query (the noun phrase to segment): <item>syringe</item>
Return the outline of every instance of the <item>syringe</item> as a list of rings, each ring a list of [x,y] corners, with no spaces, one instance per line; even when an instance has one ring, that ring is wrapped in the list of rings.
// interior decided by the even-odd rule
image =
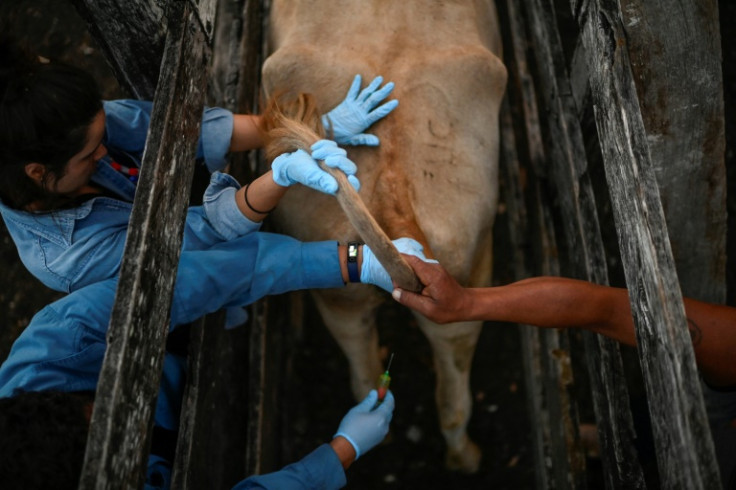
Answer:
[[[373,408],[374,410],[382,402],[386,395],[390,386],[391,378],[389,374],[389,370],[395,353],[392,353],[385,371],[379,378],[378,383],[377,389],[378,395],[378,399],[376,403]]]

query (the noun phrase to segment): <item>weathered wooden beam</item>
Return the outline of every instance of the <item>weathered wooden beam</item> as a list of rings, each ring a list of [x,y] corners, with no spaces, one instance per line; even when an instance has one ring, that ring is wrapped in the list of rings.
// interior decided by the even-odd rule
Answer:
[[[189,3],[172,1],[168,11],[168,32],[160,79],[158,83],[147,144],[143,158],[141,176],[132,211],[115,303],[112,313],[108,336],[108,347],[101,371],[80,485],[81,489],[140,488],[144,480],[154,412],[159,386],[172,295],[180,251],[184,220],[188,203],[188,193],[180,190],[189,188],[193,174],[196,146],[203,107],[209,49]]]
[[[189,348],[189,371],[182,410],[181,423],[172,478],[172,489],[229,488],[246,475],[258,472],[261,467],[261,441],[269,442],[273,434],[263,435],[262,420],[269,410],[263,406],[266,333],[262,310],[259,304],[251,307],[248,323],[237,328],[225,329],[222,315],[211,315],[193,325]],[[261,0],[219,1],[218,21],[213,34],[214,43],[208,96],[212,105],[224,107],[238,113],[256,112],[263,18]],[[252,180],[247,157],[255,158],[256,153],[230,155],[230,172],[243,182]],[[272,386],[278,384],[268,379]]]
[[[726,242],[726,219],[725,129],[718,4],[716,0],[699,0],[684,2],[673,0],[645,1],[621,0],[622,23],[626,34],[628,53],[652,162],[659,189],[682,294],[705,301],[725,302]]]
[[[517,280],[532,274],[559,275],[558,252],[551,212],[551,206],[544,182],[549,167],[543,145],[535,85],[526,57],[528,43],[523,20],[515,2],[507,0],[500,9],[508,18],[500,24],[507,26],[504,43],[511,52],[505,60],[510,72],[509,94],[515,96],[515,105],[519,107],[523,138],[515,139],[507,103],[501,116],[502,136],[502,167],[505,177],[504,194],[512,228],[510,232],[514,248],[526,250],[526,258],[517,257]],[[573,383],[568,334],[562,331],[542,330],[528,326],[521,326],[522,350],[530,416],[534,422],[533,433],[537,488],[585,488],[585,460],[579,442],[578,431],[577,408],[570,391]],[[516,153],[526,156],[528,163],[524,169]]]
[[[595,198],[590,180],[584,143],[560,37],[553,3],[549,0],[525,0],[536,61],[539,92],[544,105],[546,135],[545,139],[549,157],[549,179],[553,192],[565,244],[561,249],[567,255],[562,261],[564,275],[607,285],[608,279],[604,249],[598,222]],[[643,470],[638,460],[634,442],[636,438],[622,362],[618,344],[602,336],[585,333],[583,339],[601,450],[600,454],[607,488],[645,488]]]
[[[638,347],[649,403],[661,480],[663,488],[712,489],[721,487],[710,435],[682,300],[658,189],[630,65],[620,9],[617,2],[592,0],[580,2],[572,0],[572,9],[581,29],[590,70],[590,82],[596,121],[611,196],[623,263],[636,327]]]

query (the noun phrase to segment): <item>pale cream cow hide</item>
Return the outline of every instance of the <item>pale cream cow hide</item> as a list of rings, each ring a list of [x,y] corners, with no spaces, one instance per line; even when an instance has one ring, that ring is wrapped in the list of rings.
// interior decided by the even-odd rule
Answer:
[[[365,87],[377,74],[397,84],[392,96],[399,100],[399,107],[369,130],[380,138],[380,148],[347,147],[349,156],[358,165],[362,199],[391,239],[408,236],[418,239],[462,283],[473,287],[490,285],[492,254],[492,231],[498,196],[498,113],[506,82],[506,70],[502,62],[495,6],[489,1],[389,0],[273,0],[270,14],[269,47],[271,54],[262,68],[265,93],[283,90],[314,93],[324,113],[342,101],[355,74],[362,74]],[[432,346],[437,380],[436,399],[442,432],[448,445],[447,467],[473,473],[478,469],[481,453],[465,432],[472,406],[468,374],[482,323],[473,321],[439,326],[418,315],[418,323]],[[359,400],[374,386],[381,371],[374,314],[376,307],[390,296],[370,285],[350,285],[344,289],[313,291],[315,300],[326,325],[349,359],[352,391]],[[272,216],[278,230],[307,241],[337,239],[342,243],[359,239],[333,198],[297,185],[289,191]]]

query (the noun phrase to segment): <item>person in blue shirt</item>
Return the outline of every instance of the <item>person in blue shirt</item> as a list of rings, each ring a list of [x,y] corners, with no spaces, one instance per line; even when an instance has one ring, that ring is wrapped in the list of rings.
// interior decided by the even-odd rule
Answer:
[[[48,428],[39,429],[52,410],[43,408],[19,410],[30,415],[22,420],[5,413],[19,413],[14,404],[27,402],[27,393],[66,393],[67,403],[89,402],[96,387],[106,347],[106,334],[115,296],[117,277],[83,287],[52,303],[38,312],[14,344],[8,357],[0,367],[0,417],[3,436],[0,440],[0,480],[6,485],[12,481],[19,481],[19,488],[41,488],[33,485],[53,482],[53,488],[61,488],[52,474],[57,465],[46,464],[48,458],[67,456],[49,445],[57,436],[47,436]],[[345,258],[346,248],[333,241],[304,243],[286,236],[259,231],[214,245],[206,250],[182,251],[170,314],[170,323],[173,329],[223,307],[247,305],[265,296],[300,289],[341,287],[350,281]],[[351,444],[356,458],[382,440],[385,435],[393,408],[393,398],[387,398],[385,408],[373,411],[364,409],[375,402],[375,394],[371,394],[344,419],[336,434]],[[347,446],[338,441],[341,451],[336,458],[324,446],[303,461],[285,471],[288,479],[316,478],[327,483],[316,485],[308,482],[295,488],[337,488],[345,483],[342,456]],[[182,379],[175,377],[166,378],[166,364],[155,415],[156,425],[166,427],[178,426],[178,406],[172,395],[182,396]],[[361,282],[374,284],[388,291],[391,287],[391,279],[379,263],[362,261],[359,254],[359,274]],[[149,460],[148,488],[168,488],[170,477],[169,462],[154,454]],[[407,240],[408,246],[399,247],[424,258],[421,244]],[[77,445],[78,434],[69,439],[70,446]],[[68,461],[65,466],[75,467],[75,461]],[[61,422],[58,430],[68,430]],[[277,485],[267,488],[284,488]]]
[[[29,490],[53,488],[60,490],[77,488],[82,466],[93,402],[93,394],[45,391],[41,392],[27,392],[11,398],[0,398],[0,430],[4,434],[0,445],[0,478],[6,490]],[[346,483],[345,472],[352,463],[383,440],[388,432],[395,404],[392,392],[388,391],[382,403],[373,410],[378,395],[373,389],[364,400],[350,410],[342,419],[331,441],[320,445],[299,461],[291,464],[278,471],[249,477],[236,484],[232,490],[260,489],[327,490],[342,488]],[[145,485],[146,490],[164,488],[162,479],[157,482],[149,480]]]
[[[102,101],[96,83],[87,72],[56,62],[42,62],[25,54],[9,42],[0,42],[0,213],[27,269],[48,287],[65,293],[118,274],[140,165],[145,145],[152,106],[151,102],[130,100]],[[197,155],[213,174],[201,206],[189,207],[183,239],[183,250],[198,249],[254,231],[291,185],[300,184],[334,195],[338,183],[317,165],[316,158],[345,172],[354,186],[360,185],[354,175],[357,169],[337,144],[379,145],[378,138],[363,131],[397,107],[396,99],[380,105],[393,89],[392,82],[383,86],[380,76],[362,90],[360,76],[356,76],[345,100],[321,118],[335,141],[322,140],[313,146],[311,155],[303,151],[281,155],[272,162],[272,169],[243,188],[231,177],[221,173],[228,153],[263,147],[262,116],[237,114],[217,107],[204,110]]]
[[[151,111],[149,101],[101,101],[94,80],[86,73],[69,66],[30,59],[7,45],[0,44],[0,147],[0,212],[27,268],[45,284],[54,289],[72,293],[94,285],[96,289],[118,273]],[[312,147],[312,155],[302,151],[276,157],[269,172],[242,188],[233,178],[215,171],[223,167],[226,153],[256,148],[262,145],[259,115],[236,115],[215,107],[205,111],[197,154],[214,173],[202,206],[189,208],[182,250],[206,250],[223,240],[240,247],[239,262],[250,260],[253,271],[267,271],[262,275],[264,295],[275,291],[271,270],[281,262],[287,238],[257,233],[260,223],[290,185],[302,184],[330,194],[336,192],[337,182],[317,166],[316,158],[345,172],[356,188],[355,167],[333,141],[321,140]],[[361,78],[356,77],[345,101],[324,116],[324,122],[339,143],[377,145],[378,139],[362,131],[396,107],[396,100],[376,107],[393,89],[392,83],[381,88],[380,76],[361,92]],[[13,389],[44,390],[43,383],[72,383],[71,391],[93,389],[105,346],[98,343],[67,345],[67,330],[54,328],[52,353],[67,347],[78,366],[70,370],[66,356],[61,366],[48,359],[43,364],[43,374],[24,370],[13,382],[31,383]],[[182,378],[183,360],[167,352],[156,417],[157,426],[174,430],[178,425],[178,402],[175,389]],[[390,279],[365,246],[358,261],[368,265],[360,279],[390,289]],[[305,262],[292,272],[306,276],[302,288],[311,287],[310,276],[323,277],[322,261]],[[28,359],[22,347],[29,337],[22,335],[16,344],[22,354],[13,355],[1,366],[6,375]],[[330,256],[345,261],[345,248],[332,243]],[[416,247],[416,241],[401,239],[395,242],[402,252]],[[195,308],[204,306],[204,296],[190,296]],[[229,280],[223,287],[236,288],[238,283]],[[298,288],[299,281],[290,283],[286,290]],[[241,239],[251,235],[257,246]]]

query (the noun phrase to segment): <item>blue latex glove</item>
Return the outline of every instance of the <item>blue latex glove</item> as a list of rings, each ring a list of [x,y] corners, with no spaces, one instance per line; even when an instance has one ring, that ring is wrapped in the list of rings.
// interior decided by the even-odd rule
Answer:
[[[356,460],[363,454],[367,452],[383,440],[389,431],[389,425],[392,418],[395,402],[392,392],[388,391],[382,403],[375,410],[371,410],[378,399],[377,390],[371,390],[364,400],[350,410],[343,418],[334,437],[342,436],[349,441],[356,451]]]
[[[398,104],[398,100],[392,100],[382,105],[378,106],[391,92],[394,87],[393,82],[389,82],[381,89],[377,90],[383,81],[381,76],[376,77],[365,89],[359,92],[361,84],[361,75],[356,75],[344,101],[326,114],[322,116],[322,121],[329,134],[340,144],[378,146],[381,141],[374,135],[363,133],[370,126],[390,113]]]
[[[342,170],[347,176],[348,180],[357,192],[360,188],[360,182],[354,174],[357,170],[356,166],[347,156],[347,152],[343,149],[337,146],[337,143],[331,140],[323,140],[318,141],[311,146],[312,157],[317,160],[323,160],[326,166]]]
[[[316,160],[306,152],[302,150],[280,155],[272,161],[273,178],[274,182],[285,187],[298,183],[328,194],[334,194],[338,188],[338,182],[325,171],[320,168]],[[348,179],[354,186],[359,187],[359,183],[353,174],[358,170],[354,163],[347,158],[345,151],[336,146],[324,144],[318,148],[323,159],[328,166],[339,169],[348,174]]]
[[[363,259],[361,269],[360,281],[378,286],[390,293],[394,289],[391,278],[385,269],[380,263],[368,246],[364,244],[363,249]],[[392,241],[398,251],[405,254],[414,255],[420,258],[426,262],[437,262],[433,260],[427,259],[423,252],[423,246],[415,240],[410,238],[400,238]]]

